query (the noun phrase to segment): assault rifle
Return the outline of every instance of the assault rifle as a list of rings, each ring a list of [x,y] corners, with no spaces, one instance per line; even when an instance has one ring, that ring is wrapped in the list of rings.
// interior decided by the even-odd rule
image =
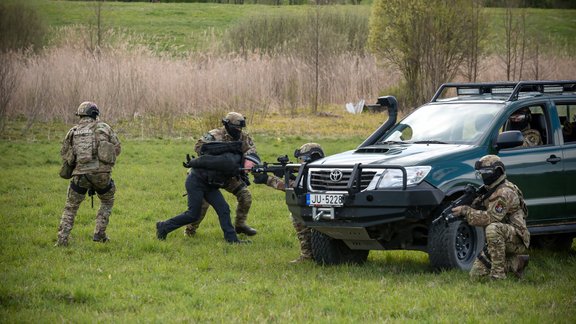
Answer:
[[[276,176],[283,177],[287,168],[286,166],[290,163],[289,159],[287,155],[284,155],[277,158],[278,163],[272,163],[264,162],[261,164],[257,164],[250,168],[240,168],[244,171],[249,171],[253,173],[272,173]]]
[[[455,207],[463,205],[471,205],[475,198],[486,193],[487,191],[485,186],[481,186],[481,187],[477,189],[469,183],[465,189],[464,194],[457,199],[451,202],[449,206],[443,210],[441,214],[435,219],[432,222],[433,226],[439,222],[444,222],[445,226],[448,227],[450,223],[455,222],[459,217],[454,216],[451,210]]]

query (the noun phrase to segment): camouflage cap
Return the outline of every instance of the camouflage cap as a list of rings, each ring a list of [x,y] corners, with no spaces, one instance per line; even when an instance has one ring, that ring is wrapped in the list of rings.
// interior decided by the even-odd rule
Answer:
[[[96,104],[92,102],[88,101],[85,101],[80,104],[77,110],[76,116],[87,116],[94,117],[98,115],[99,115],[99,110]]]
[[[232,126],[239,127],[241,128],[246,126],[246,122],[244,117],[242,114],[235,112],[229,112],[225,117],[223,120],[223,123]]]
[[[304,144],[298,149],[294,152],[294,156],[297,158],[306,157],[311,161],[319,159],[324,157],[325,156],[321,146],[319,144],[315,143],[308,143]]]

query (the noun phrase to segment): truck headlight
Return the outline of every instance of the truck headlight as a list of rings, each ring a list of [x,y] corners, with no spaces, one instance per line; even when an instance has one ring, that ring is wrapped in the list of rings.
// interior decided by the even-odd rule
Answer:
[[[397,169],[384,169],[378,171],[367,188],[369,190],[391,188],[401,188],[403,184],[403,174],[401,170]],[[414,167],[406,167],[407,177],[407,186],[412,186],[417,185],[423,181],[423,179],[427,176],[431,169],[431,166],[416,166]]]

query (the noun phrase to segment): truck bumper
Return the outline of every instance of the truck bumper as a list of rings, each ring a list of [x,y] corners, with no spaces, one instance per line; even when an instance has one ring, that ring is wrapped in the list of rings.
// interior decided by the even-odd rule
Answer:
[[[444,192],[424,182],[417,186],[408,188],[404,190],[378,190],[361,192],[346,196],[342,207],[316,208],[306,205],[306,193],[298,193],[293,189],[286,189],[286,203],[293,216],[307,226],[334,238],[344,240],[352,249],[383,249],[384,247],[377,241],[381,239],[381,232],[378,228],[394,223],[416,222],[428,218],[431,212],[440,205],[445,196]],[[326,216],[317,217],[319,212],[324,212]]]

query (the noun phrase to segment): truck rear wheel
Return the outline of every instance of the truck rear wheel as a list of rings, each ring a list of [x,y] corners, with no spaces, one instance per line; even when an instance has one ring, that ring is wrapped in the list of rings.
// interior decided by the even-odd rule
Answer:
[[[311,244],[314,260],[321,265],[336,265],[345,263],[356,264],[363,264],[367,259],[369,252],[368,250],[352,250],[341,240],[335,239],[315,230],[312,230]]]
[[[474,227],[463,221],[459,220],[451,223],[447,226],[441,222],[434,224],[430,226],[428,241],[428,253],[431,266],[436,269],[450,269],[454,268],[464,270],[470,270],[474,261],[483,248],[485,240],[484,231],[480,228]]]

